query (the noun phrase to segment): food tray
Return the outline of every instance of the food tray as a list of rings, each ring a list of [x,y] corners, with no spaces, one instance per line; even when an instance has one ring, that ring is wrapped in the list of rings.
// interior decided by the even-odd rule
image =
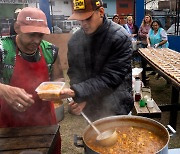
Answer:
[[[35,90],[41,99],[50,100],[52,100],[59,99],[60,93],[60,92],[63,88],[65,84],[64,82],[44,82],[40,84]]]

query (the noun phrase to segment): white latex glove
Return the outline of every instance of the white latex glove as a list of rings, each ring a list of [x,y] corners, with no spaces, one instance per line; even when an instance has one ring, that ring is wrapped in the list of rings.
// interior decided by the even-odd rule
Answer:
[[[159,43],[158,43],[154,45],[154,48],[157,48],[159,45]]]
[[[147,46],[147,48],[150,48],[151,47],[149,43]]]

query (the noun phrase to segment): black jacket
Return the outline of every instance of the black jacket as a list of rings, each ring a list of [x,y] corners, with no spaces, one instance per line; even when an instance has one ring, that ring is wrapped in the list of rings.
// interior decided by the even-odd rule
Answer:
[[[68,74],[70,78],[70,83],[71,87],[75,92],[75,96],[77,96],[73,99],[77,102],[87,101],[87,104],[84,110],[85,113],[93,120],[112,115],[123,114],[128,114],[133,107],[132,88],[132,71],[131,66],[132,46],[131,41],[125,29],[121,26],[116,24],[105,17],[103,25],[94,33],[91,35],[86,35],[82,29],[79,30],[73,35],[68,44],[68,59],[69,67]]]

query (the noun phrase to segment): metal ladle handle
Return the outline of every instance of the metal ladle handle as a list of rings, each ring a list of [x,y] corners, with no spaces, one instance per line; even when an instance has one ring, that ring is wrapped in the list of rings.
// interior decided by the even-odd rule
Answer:
[[[101,134],[99,130],[95,127],[85,114],[81,111],[81,114],[88,122],[93,128],[97,133],[99,136]]]
[[[81,114],[88,122],[93,128],[97,133],[99,136],[101,134],[99,130],[95,127],[89,119],[83,112],[83,111],[80,112]],[[72,97],[66,99],[69,101],[69,103],[73,101]]]

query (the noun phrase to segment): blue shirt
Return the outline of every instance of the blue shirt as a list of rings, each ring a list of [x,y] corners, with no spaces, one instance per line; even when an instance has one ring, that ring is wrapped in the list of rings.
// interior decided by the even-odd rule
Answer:
[[[159,43],[163,40],[167,40],[168,38],[167,39],[167,34],[163,28],[159,28],[157,33],[155,34],[154,35],[154,30],[151,28],[149,31],[148,35],[150,40],[150,43],[151,47],[154,47],[155,44]],[[160,46],[157,47],[159,48],[168,48],[169,45],[168,40],[166,43]]]

